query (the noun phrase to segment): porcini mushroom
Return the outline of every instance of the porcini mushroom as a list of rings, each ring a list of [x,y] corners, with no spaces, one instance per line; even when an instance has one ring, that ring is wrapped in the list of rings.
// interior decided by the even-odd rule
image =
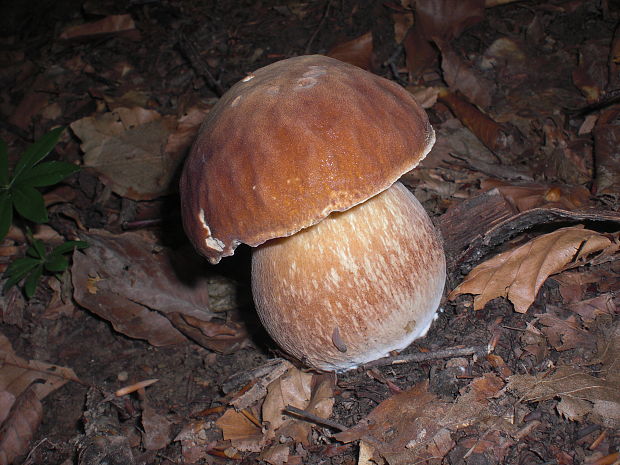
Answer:
[[[427,332],[438,308],[445,281],[445,260],[441,241],[422,205],[398,179],[419,164],[434,143],[434,132],[425,113],[407,92],[395,83],[338,60],[319,55],[290,58],[259,69],[233,86],[213,107],[202,126],[184,167],[180,188],[184,229],[196,248],[214,264],[232,254],[240,242],[255,247],[252,260],[252,288],[256,309],[267,331],[285,351],[310,366],[325,370],[345,370],[403,349]]]

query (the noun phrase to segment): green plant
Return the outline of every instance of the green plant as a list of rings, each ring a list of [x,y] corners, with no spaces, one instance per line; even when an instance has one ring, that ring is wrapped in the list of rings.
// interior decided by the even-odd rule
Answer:
[[[13,209],[22,217],[36,223],[43,223],[48,221],[47,212],[42,194],[37,188],[50,186],[59,182],[69,175],[77,171],[79,167],[70,163],[59,161],[41,162],[55,146],[64,128],[57,128],[47,133],[26,149],[19,159],[11,174],[9,170],[8,153],[6,142],[0,140],[0,242],[4,239],[13,220]]]
[[[26,297],[29,298],[33,296],[37,286],[38,282],[44,271],[59,274],[65,271],[69,265],[69,259],[64,255],[76,249],[83,249],[89,245],[83,241],[67,241],[56,247],[48,253],[43,242],[39,239],[33,238],[29,231],[27,235],[30,245],[26,252],[26,256],[15,260],[11,263],[5,272],[5,277],[8,278],[4,286],[4,291],[15,285],[20,281],[25,278],[23,287]]]
[[[9,168],[8,150],[5,142],[0,139],[0,242],[4,239],[13,220],[13,209],[20,216],[35,223],[44,223],[49,220],[43,197],[38,188],[54,185],[69,175],[79,170],[78,166],[62,161],[42,161],[55,146],[64,128],[58,128],[49,132],[26,149],[11,172]],[[24,257],[14,260],[5,271],[4,276],[7,280],[4,286],[4,292],[24,279],[23,289],[27,299],[33,296],[40,278],[44,272],[61,273],[69,267],[69,260],[65,255],[73,250],[87,247],[87,243],[82,241],[68,241],[47,252],[44,242],[34,237],[28,228],[27,235],[29,246]]]

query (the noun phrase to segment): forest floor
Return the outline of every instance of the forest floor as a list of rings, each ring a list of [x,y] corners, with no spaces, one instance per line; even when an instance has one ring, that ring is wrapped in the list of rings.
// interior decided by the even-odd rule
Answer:
[[[326,0],[322,1],[84,0],[26,2],[5,0],[0,7],[0,138],[7,143],[10,168],[17,165],[20,153],[55,127],[67,127],[49,158],[79,165],[80,171],[42,190],[50,221],[36,225],[17,215],[0,248],[1,271],[24,254],[36,238],[48,249],[69,240],[85,240],[90,247],[75,251],[64,273],[44,274],[29,299],[21,282],[0,295],[0,464],[390,464],[620,464],[620,328],[618,314],[620,279],[620,10],[618,2],[577,0],[534,1]],[[177,188],[179,170],[203,118],[226,90],[253,70],[276,61],[304,54],[329,54],[399,83],[425,108],[437,134],[437,144],[420,166],[401,178],[423,204],[444,237],[449,275],[439,317],[428,333],[403,352],[383,362],[341,374],[315,373],[288,361],[263,330],[253,307],[250,286],[250,247],[240,246],[235,255],[211,266],[194,252],[182,229]]]

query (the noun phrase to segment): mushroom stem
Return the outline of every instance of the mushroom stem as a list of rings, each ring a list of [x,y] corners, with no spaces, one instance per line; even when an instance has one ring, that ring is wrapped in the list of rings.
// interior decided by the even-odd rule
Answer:
[[[435,316],[443,291],[445,280],[445,260],[440,239],[423,207],[405,186],[397,182],[384,192],[346,211],[334,213],[317,224],[289,237],[270,240],[255,250],[252,262],[252,289],[258,313],[268,332],[283,349],[300,360],[318,369],[343,371],[403,349],[415,339],[426,334]]]

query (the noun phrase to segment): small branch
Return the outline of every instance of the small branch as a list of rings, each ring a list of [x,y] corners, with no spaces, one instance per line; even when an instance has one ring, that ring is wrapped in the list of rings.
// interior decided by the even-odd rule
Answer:
[[[284,413],[294,417],[297,417],[305,421],[328,427],[332,429],[340,431],[344,431],[348,429],[347,427],[335,422],[328,419],[323,418],[301,409],[295,407],[288,404],[283,410]]]
[[[225,92],[225,90],[220,83],[211,73],[207,65],[202,58],[196,45],[192,38],[181,32],[178,36],[178,45],[181,51],[189,61],[191,65],[198,74],[199,76],[203,78],[216,94],[220,98]]]
[[[487,351],[485,347],[474,346],[472,347],[457,347],[427,352],[393,356],[387,357],[364,364],[358,368],[359,371],[363,371],[374,367],[394,365],[409,363],[418,363],[424,361],[474,355],[486,355]]]
[[[317,27],[308,41],[304,51],[305,54],[310,54],[311,46],[319,32],[323,27],[328,16],[331,4],[331,0],[328,0],[326,4],[325,10],[323,15]]]

